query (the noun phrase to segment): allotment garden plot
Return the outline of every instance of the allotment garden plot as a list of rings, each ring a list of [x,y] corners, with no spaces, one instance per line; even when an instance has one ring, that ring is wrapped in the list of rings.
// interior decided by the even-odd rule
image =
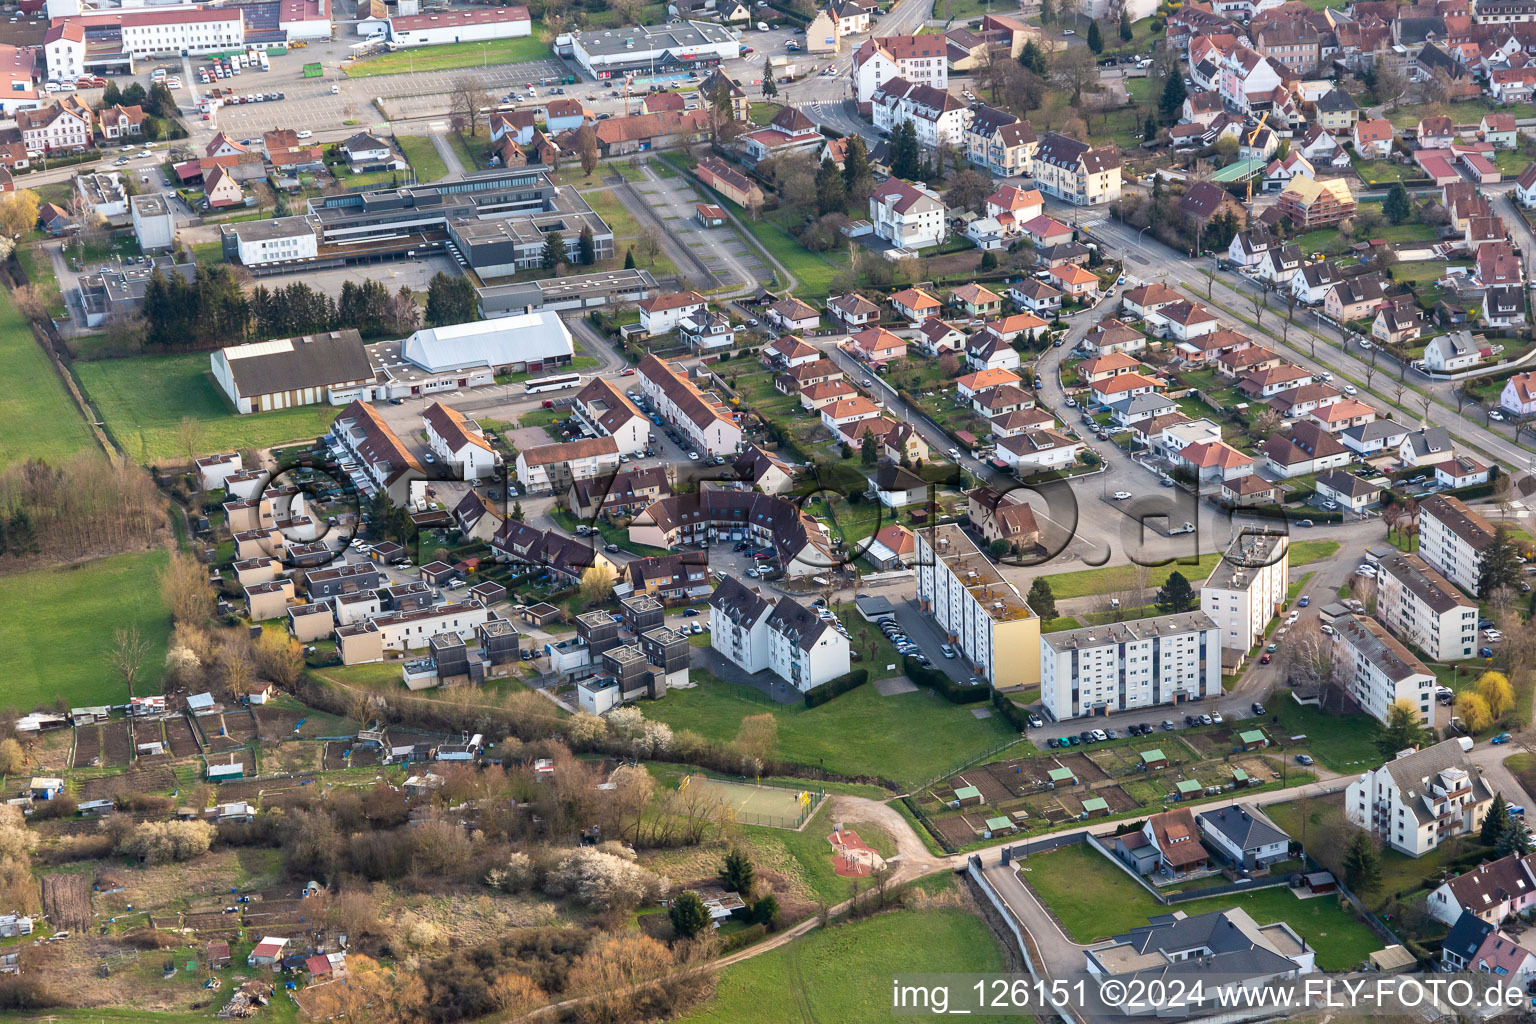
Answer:
[[[1157,812],[1172,804],[1228,795],[1241,790],[1279,784],[1283,780],[1281,763],[1253,742],[1253,750],[1244,750],[1238,733],[1220,732],[1154,736],[1064,751],[1052,751],[974,766],[912,796],[933,832],[951,849],[960,849],[985,840],[1013,834],[1037,834],[1082,821]]]

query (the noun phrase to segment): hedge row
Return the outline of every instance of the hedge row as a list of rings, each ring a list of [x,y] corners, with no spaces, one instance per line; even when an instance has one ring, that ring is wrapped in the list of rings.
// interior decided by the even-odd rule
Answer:
[[[917,686],[933,689],[950,702],[956,704],[967,704],[983,702],[989,699],[990,688],[982,686],[973,687],[955,683],[947,674],[939,670],[921,665],[909,656],[904,656],[903,663],[906,676]]]
[[[1027,728],[1027,713],[1021,709],[1001,693],[994,690],[991,696],[991,702],[995,710],[1014,728],[1021,733],[1025,732]]]
[[[868,670],[861,668],[808,690],[802,695],[806,708],[813,708],[824,704],[838,696],[865,684],[868,680]]]

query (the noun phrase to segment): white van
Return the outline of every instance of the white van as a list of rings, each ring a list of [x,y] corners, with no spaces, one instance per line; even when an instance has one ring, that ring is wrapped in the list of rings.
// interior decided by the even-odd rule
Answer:
[[[763,32],[767,32],[770,30],[768,24],[765,22],[758,22],[757,27],[758,31]]]

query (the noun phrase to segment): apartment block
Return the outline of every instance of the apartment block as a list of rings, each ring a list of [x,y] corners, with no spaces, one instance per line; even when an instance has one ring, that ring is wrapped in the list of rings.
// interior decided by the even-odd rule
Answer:
[[[1041,703],[1055,719],[1062,720],[1178,703],[1222,694],[1220,629],[1204,612],[1189,612],[1044,634],[1040,638]]]
[[[1433,495],[1420,502],[1418,515],[1419,557],[1471,596],[1477,597],[1482,552],[1494,538],[1495,532],[1491,524],[1459,499],[1445,495]]]
[[[1269,620],[1278,613],[1286,599],[1289,582],[1288,573],[1289,538],[1283,535],[1245,532],[1235,540],[1201,588],[1200,609],[1215,622],[1220,632],[1220,646],[1225,650],[1241,653],[1250,650],[1262,637]]]
[[[1040,681],[1040,622],[1017,590],[958,526],[944,525],[916,532],[917,595],[920,606],[932,617],[980,677],[997,689],[1024,687]]]
[[[1415,858],[1431,851],[1444,841],[1479,830],[1493,797],[1459,739],[1450,739],[1419,750],[1405,750],[1379,768],[1363,774],[1346,789],[1345,813],[1350,822],[1367,830],[1397,851]]]
[[[1350,615],[1335,619],[1335,663],[1346,693],[1367,713],[1385,724],[1391,706],[1400,701],[1417,709],[1425,725],[1434,726],[1434,691],[1437,683],[1434,674],[1379,622],[1366,616]]]
[[[851,665],[849,640],[831,624],[791,598],[783,597],[775,602],[748,588],[734,577],[726,577],[710,598],[711,647],[748,674],[769,670],[796,690],[805,691],[848,673]]]
[[[1436,661],[1448,662],[1474,657],[1477,644],[1478,605],[1459,591],[1420,556],[1382,545],[1367,548],[1367,557],[1378,569],[1377,616],[1395,633]]]

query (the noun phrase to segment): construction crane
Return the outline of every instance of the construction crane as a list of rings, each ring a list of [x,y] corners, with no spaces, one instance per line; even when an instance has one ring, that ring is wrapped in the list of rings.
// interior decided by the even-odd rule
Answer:
[[[1251,146],[1264,128],[1270,111],[1266,109],[1253,130],[1248,136],[1245,144]],[[1246,202],[1251,203],[1252,197],[1252,185],[1253,175],[1251,174],[1247,177],[1246,186]]]

